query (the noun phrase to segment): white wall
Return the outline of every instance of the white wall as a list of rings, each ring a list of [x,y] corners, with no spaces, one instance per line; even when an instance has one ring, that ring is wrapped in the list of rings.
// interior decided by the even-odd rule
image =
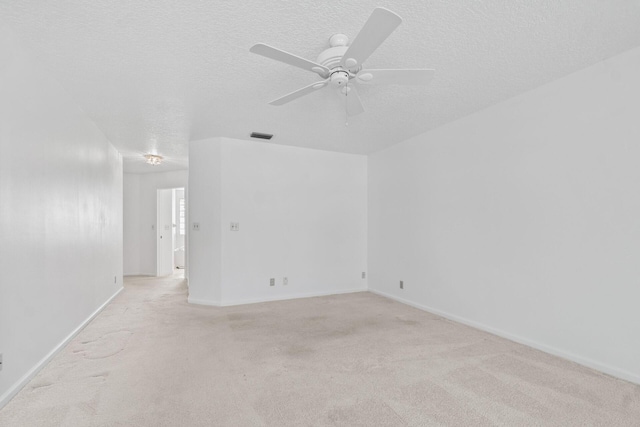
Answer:
[[[640,49],[636,49],[373,155],[369,158],[369,257],[371,289],[461,321],[481,327],[632,381],[640,382],[640,171]],[[405,289],[401,292],[397,281],[404,280]]]
[[[0,377],[0,408],[69,337],[122,287],[122,158],[92,122],[56,81],[47,75],[43,67],[28,56],[8,28],[0,20],[0,234],[2,238],[0,249],[0,348],[4,361]]]
[[[123,255],[124,253],[123,269],[124,275],[138,275],[141,271],[141,263],[140,258],[141,248],[140,244],[141,224],[140,181],[140,175],[125,173],[123,178],[124,184],[123,195],[123,228],[124,232],[123,237]]]
[[[212,175],[220,176],[220,187],[195,189],[192,185],[189,192],[190,204],[219,198],[221,204],[206,210],[191,205],[191,221],[200,222],[201,231],[190,233],[191,240],[199,249],[191,249],[192,258],[198,250],[211,253],[211,244],[220,246],[220,299],[209,302],[224,305],[362,290],[366,290],[366,280],[360,276],[366,269],[366,157],[283,146],[266,143],[219,138],[191,143],[190,159],[207,159],[211,151],[219,150],[220,166],[204,161],[190,164],[190,182],[207,181],[213,183]],[[199,299],[196,294],[201,285],[193,275],[197,269],[192,260],[190,275],[190,301]],[[219,227],[219,237],[203,239],[203,228]],[[240,231],[230,231],[230,222],[239,222]],[[277,279],[274,287],[269,286],[269,278]],[[217,209],[219,213],[214,222],[209,219],[218,214],[211,213]],[[283,277],[288,277],[288,285],[283,285]]]
[[[124,202],[124,245],[125,249],[124,270],[124,275],[150,275],[155,276],[157,271],[157,260],[156,231],[157,189],[182,188],[187,187],[188,175],[188,170],[157,173],[136,174],[124,173],[124,180],[125,195]]]
[[[189,181],[190,185],[187,191],[187,208],[188,222],[187,226],[188,264],[189,268],[188,272],[189,302],[204,304],[219,305],[221,300],[222,253],[221,220],[221,150],[222,138],[215,138],[207,140],[189,141]],[[194,224],[199,225],[199,229],[194,231]]]

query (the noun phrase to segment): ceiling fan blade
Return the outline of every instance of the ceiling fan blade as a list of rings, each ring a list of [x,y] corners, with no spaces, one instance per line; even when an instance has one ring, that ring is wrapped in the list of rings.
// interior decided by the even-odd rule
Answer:
[[[250,52],[291,65],[319,74],[321,77],[326,78],[329,76],[330,70],[326,67],[298,56],[262,43],[258,43],[250,48]]]
[[[346,97],[346,103],[347,115],[352,116],[363,113],[365,111],[360,99],[354,86],[349,86],[345,93],[339,92],[343,97]],[[342,90],[347,89],[346,87]]]
[[[341,65],[346,68],[350,69],[354,69],[361,65],[388,37],[398,26],[403,21],[399,16],[385,8],[377,7],[373,12],[361,30],[348,48],[341,60]]]
[[[375,85],[376,84],[388,84],[411,85],[425,85],[429,84],[433,77],[435,72],[433,69],[375,69],[371,70],[363,70],[359,72],[356,78],[358,83]]]
[[[328,82],[328,78],[327,80],[316,82],[312,84],[297,90],[277,99],[273,100],[269,104],[278,106],[282,105],[313,92],[322,88],[326,86]]]

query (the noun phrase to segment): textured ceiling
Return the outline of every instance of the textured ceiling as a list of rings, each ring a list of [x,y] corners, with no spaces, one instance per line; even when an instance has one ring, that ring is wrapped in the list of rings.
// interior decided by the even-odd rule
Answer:
[[[640,45],[640,0],[520,0],[502,1],[454,0],[322,1],[146,1],[68,0],[64,1],[0,0],[0,20],[11,26],[24,45],[72,95],[125,157],[125,170],[136,173],[187,167],[188,140],[219,136],[246,139],[251,131],[274,133],[273,143],[353,153],[371,153]],[[429,87],[376,86],[360,87],[360,93],[366,112],[346,120],[342,100],[329,89],[318,91],[284,106],[269,106],[267,102],[318,80],[316,75],[248,52],[251,46],[260,41],[315,61],[333,33],[343,33],[353,39],[376,6],[383,6],[399,14],[404,22],[364,64],[370,68],[436,68],[436,75]],[[156,152],[169,159],[165,166],[156,169],[143,163],[142,153]]]

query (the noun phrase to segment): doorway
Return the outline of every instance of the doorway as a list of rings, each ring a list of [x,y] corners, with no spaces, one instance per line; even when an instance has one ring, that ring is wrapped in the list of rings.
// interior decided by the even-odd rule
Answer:
[[[186,259],[186,209],[185,192],[184,188],[173,188],[169,189],[161,189],[157,190],[157,264],[157,276],[178,275],[184,276],[185,263]]]

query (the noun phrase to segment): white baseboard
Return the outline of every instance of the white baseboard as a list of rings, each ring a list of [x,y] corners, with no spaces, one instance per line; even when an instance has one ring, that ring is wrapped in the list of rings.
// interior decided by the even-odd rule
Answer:
[[[203,305],[210,306],[214,306],[218,307],[221,305],[219,301],[208,300],[204,299],[199,299],[193,298],[189,296],[186,301],[191,304]]]
[[[378,290],[369,289],[369,291],[379,295],[411,306],[430,313],[482,330],[507,339],[574,362],[601,372],[633,383],[640,384],[640,375],[574,354],[548,345],[497,329],[475,321],[459,316],[437,309],[410,301]]]
[[[124,289],[122,287],[117,291],[64,339],[56,346],[42,359],[4,393],[0,398],[0,408],[1,410],[27,383],[57,354],[89,323]]]
[[[366,287],[360,287],[351,289],[323,292],[301,293],[282,296],[278,296],[258,298],[224,301],[216,301],[188,298],[189,303],[213,306],[218,306],[222,307],[249,304],[296,299],[314,297],[342,294],[360,292],[364,292],[368,290]]]
[[[295,299],[315,297],[359,292],[363,292],[369,290],[363,286],[362,288],[355,288],[342,290],[323,292],[302,293],[283,296],[278,296],[261,298],[237,300],[225,301],[221,301],[221,306],[232,306],[265,302],[279,301]]]

